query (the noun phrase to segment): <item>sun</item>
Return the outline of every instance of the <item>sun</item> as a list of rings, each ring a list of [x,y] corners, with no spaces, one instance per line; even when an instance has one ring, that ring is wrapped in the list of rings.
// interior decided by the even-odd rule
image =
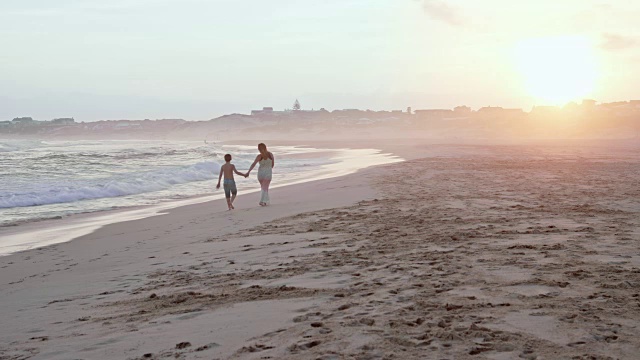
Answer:
[[[594,89],[598,74],[593,46],[587,38],[579,36],[561,36],[559,37],[538,38],[525,40],[518,43],[515,48],[516,65],[523,79],[528,93],[540,101],[556,105],[561,105],[571,101],[579,100],[590,95]]]

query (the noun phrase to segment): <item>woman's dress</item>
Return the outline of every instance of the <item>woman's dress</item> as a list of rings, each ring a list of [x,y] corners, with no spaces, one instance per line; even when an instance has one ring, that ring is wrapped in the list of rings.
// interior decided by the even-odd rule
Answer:
[[[259,161],[258,173],[257,177],[261,185],[261,203],[269,204],[270,199],[269,198],[268,190],[272,177],[272,173],[273,163],[272,159],[264,159]]]

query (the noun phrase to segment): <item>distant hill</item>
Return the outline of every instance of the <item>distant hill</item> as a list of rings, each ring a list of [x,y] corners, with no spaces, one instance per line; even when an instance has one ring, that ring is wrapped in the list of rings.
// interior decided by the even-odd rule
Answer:
[[[81,139],[192,139],[199,140],[278,139],[350,139],[367,138],[416,137],[450,139],[555,138],[640,138],[640,101],[626,101],[596,105],[595,101],[586,100],[581,104],[571,103],[564,107],[534,107],[529,113],[519,109],[506,109],[499,107],[484,107],[475,111],[465,106],[459,106],[453,109],[430,109],[411,111],[377,111],[350,109],[328,111],[323,109],[315,111],[296,110],[276,111],[268,107],[253,111],[251,115],[241,114],[231,114],[204,121],[186,121],[182,119],[134,120],[106,120],[94,122],[77,122],[72,118],[60,118],[49,121],[34,120],[30,117],[22,117],[0,122],[0,137],[58,138]]]

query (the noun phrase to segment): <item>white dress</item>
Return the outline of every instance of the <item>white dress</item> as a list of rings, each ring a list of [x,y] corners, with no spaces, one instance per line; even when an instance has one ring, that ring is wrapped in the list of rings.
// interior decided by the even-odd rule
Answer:
[[[261,198],[260,202],[262,203],[269,204],[270,200],[268,190],[269,184],[272,178],[272,172],[273,164],[272,159],[265,159],[259,161],[258,173],[257,177],[261,184]]]
[[[271,159],[265,159],[259,161],[258,173],[257,178],[258,176],[258,180],[265,179],[271,179],[272,177],[272,173],[273,163]]]

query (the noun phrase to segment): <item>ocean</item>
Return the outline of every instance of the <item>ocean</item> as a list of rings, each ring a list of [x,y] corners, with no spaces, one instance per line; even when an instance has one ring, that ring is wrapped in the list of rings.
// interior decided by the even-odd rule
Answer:
[[[0,140],[0,248],[2,248],[2,229],[13,228],[20,225],[49,219],[64,219],[75,214],[163,205],[166,209],[172,202],[209,196],[223,197],[223,189],[215,190],[220,166],[226,153],[232,154],[234,163],[241,173],[246,171],[257,155],[257,146],[227,145],[197,141],[155,141],[121,140],[59,141]],[[306,147],[280,147],[270,147],[276,158],[272,185],[277,186],[348,174],[366,166],[399,161],[399,159],[372,149],[321,149]],[[255,169],[249,178],[236,176],[239,193],[259,189]],[[33,241],[29,247],[38,246],[38,241]]]

